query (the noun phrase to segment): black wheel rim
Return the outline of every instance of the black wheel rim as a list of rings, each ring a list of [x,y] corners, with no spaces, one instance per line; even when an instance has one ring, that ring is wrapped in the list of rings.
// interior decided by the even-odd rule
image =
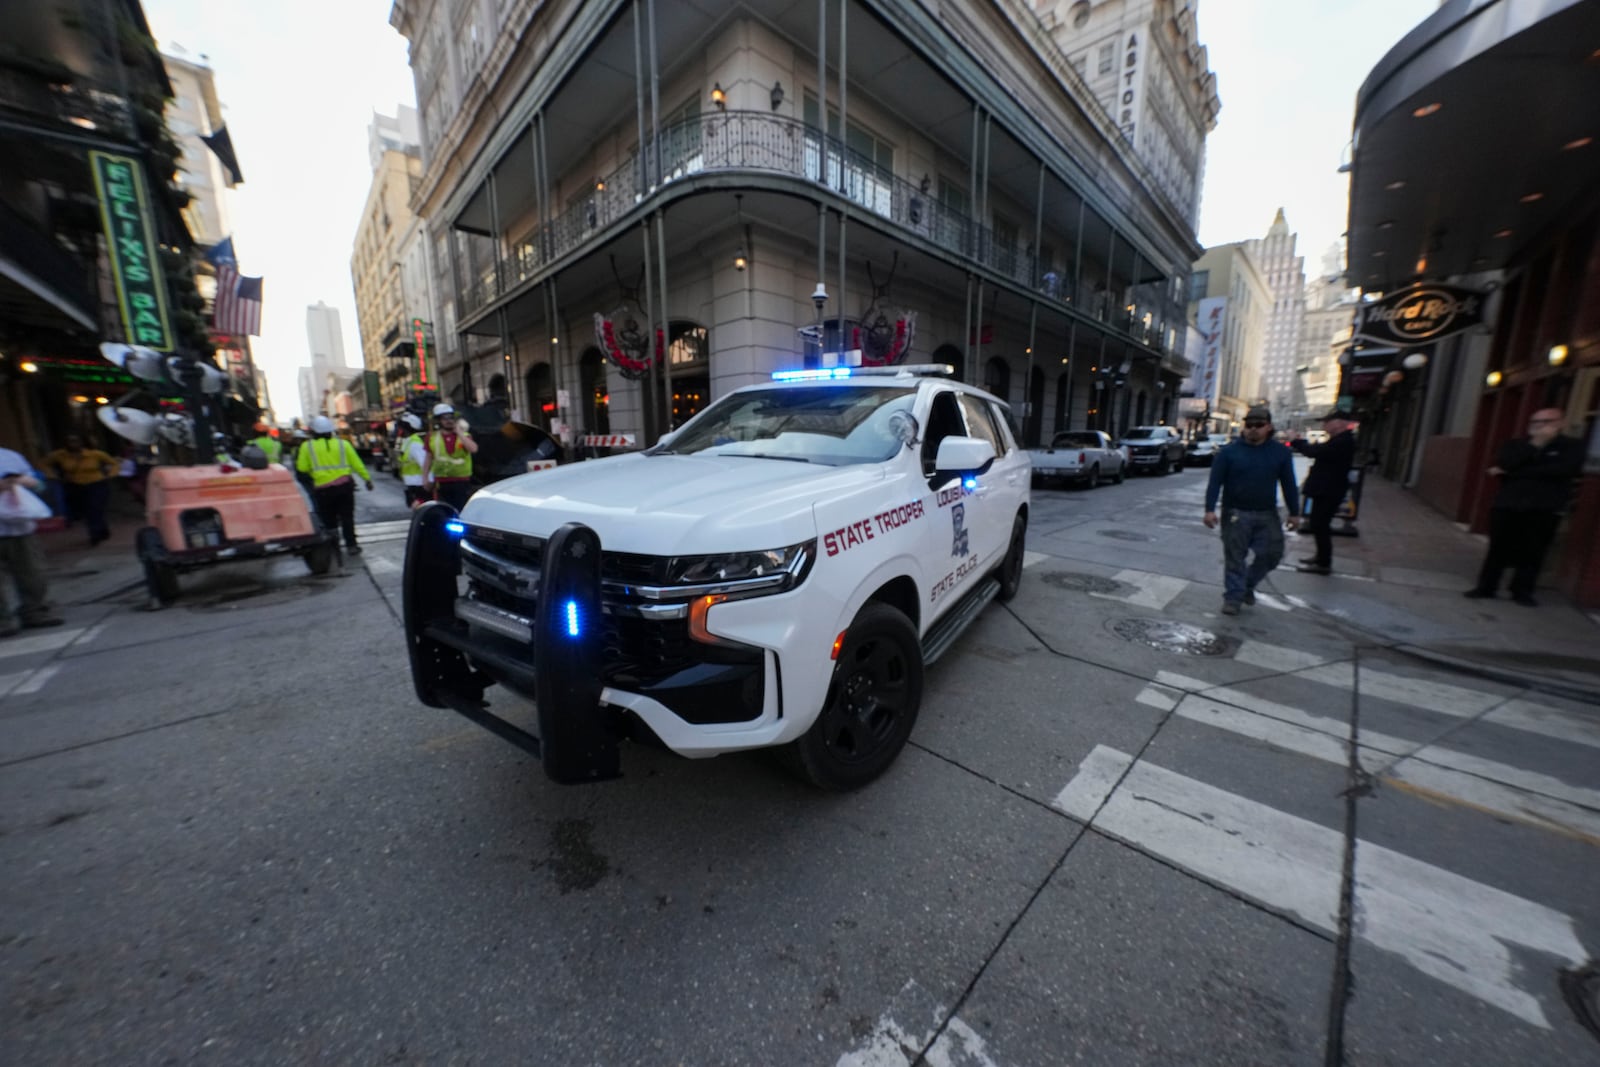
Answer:
[[[861,640],[848,642],[841,652],[837,673],[824,716],[826,749],[841,763],[851,764],[868,762],[889,743],[906,711],[910,673],[908,654],[897,642],[880,635],[871,635]]]

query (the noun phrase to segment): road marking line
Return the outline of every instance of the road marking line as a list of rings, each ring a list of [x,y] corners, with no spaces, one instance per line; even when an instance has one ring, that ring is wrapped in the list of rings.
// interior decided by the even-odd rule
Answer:
[[[380,556],[367,556],[365,560],[365,565],[370,574],[377,575],[383,575],[399,573],[401,569],[400,563]]]
[[[1600,720],[1577,715],[1522,699],[1514,699],[1485,715],[1485,721],[1504,726],[1592,747],[1600,747]]]
[[[1600,847],[1600,792],[1582,789],[1539,774],[1432,745],[1411,753],[1413,745],[1399,738],[1364,730],[1360,736],[1359,752],[1362,769],[1424,793],[1437,802],[1456,803],[1573,836]],[[1248,710],[1204,696],[1188,695],[1177,705],[1177,716],[1250,738],[1282,749],[1342,766],[1347,765],[1348,724],[1278,704],[1269,711]]]
[[[1134,570],[1122,570],[1113,575],[1114,580],[1137,587],[1135,593],[1122,595],[1092,592],[1090,596],[1125,602],[1131,605],[1159,611],[1163,609],[1190,584],[1189,580]]]
[[[359,532],[383,532],[404,531],[409,529],[412,520],[389,520],[360,524],[356,524],[355,529]]]
[[[1023,563],[1024,569],[1050,558],[1049,554],[1025,550],[1024,554]]]
[[[57,630],[32,636],[8,639],[0,643],[0,658],[50,651],[67,646],[77,640],[84,632],[83,628]]]
[[[951,1016],[945,1024],[946,1009],[913,980],[907,982],[879,1019],[873,1030],[855,1049],[840,1056],[834,1067],[908,1067],[941,1025],[945,1027],[924,1058],[931,1067],[999,1067],[988,1052],[985,1040],[958,1016]]]
[[[1275,610],[1287,612],[1293,610],[1293,605],[1289,602],[1294,598],[1286,597],[1280,598],[1257,590],[1256,597],[1258,603]]]
[[[1136,701],[1162,710],[1170,710],[1176,706],[1183,695],[1182,691],[1153,683],[1144,687],[1136,697]]]
[[[1320,656],[1312,653],[1251,640],[1244,640],[1234,657],[1237,661],[1275,671],[1288,672],[1301,670],[1329,662],[1334,657]]]
[[[1363,666],[1360,672],[1360,695],[1392,701],[1459,718],[1475,717],[1506,701],[1505,695],[1397,674]],[[1322,664],[1301,672],[1296,676],[1348,691],[1353,687],[1353,668],[1349,661]]]
[[[60,664],[57,663],[35,670],[29,678],[12,690],[11,695],[29,694],[37,692],[60,670]]]
[[[1336,932],[1344,839],[1337,831],[1156,766],[1105,746],[1096,746],[1054,803],[1069,815],[1090,822],[1099,831],[1161,857],[1201,877],[1331,933]],[[1367,842],[1356,842],[1356,935],[1377,947],[1398,954],[1418,970],[1542,1028],[1551,1028],[1536,997],[1518,985],[1514,977],[1524,969],[1507,948],[1515,943],[1577,963],[1589,957],[1569,917],[1558,911]]]
[[[67,647],[85,646],[91,643],[98,638],[105,628],[104,624],[98,624],[86,630]]]

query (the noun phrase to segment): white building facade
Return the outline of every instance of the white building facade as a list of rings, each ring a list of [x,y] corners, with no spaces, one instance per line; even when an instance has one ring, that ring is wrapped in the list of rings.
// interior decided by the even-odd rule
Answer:
[[[1198,330],[1216,349],[1217,396],[1209,411],[1215,427],[1224,432],[1237,427],[1249,407],[1264,400],[1262,368],[1268,318],[1272,307],[1272,292],[1251,253],[1248,241],[1210,248],[1195,264],[1190,291],[1191,316]]]
[[[1034,0],[1039,19],[1111,123],[1133,149],[1151,185],[1196,229],[1203,177],[1205,136],[1215,127],[1220,106],[1214,74],[1209,70],[1207,50],[1199,43],[1195,3],[1182,0]]]
[[[726,11],[657,0],[652,38],[640,3],[557,1],[537,7],[399,0],[390,20],[409,40],[422,120],[424,174],[413,205],[428,223],[438,299],[438,343],[447,398],[509,392],[513,410],[565,436],[606,427],[652,440],[728,390],[802,363],[942,361],[1009,401],[1029,442],[1067,425],[1112,428],[1173,419],[1185,338],[1184,289],[1198,247],[1192,227],[1083,85],[1025,0],[906,5],[894,10],[856,2],[818,9],[764,0]]]
[[[1306,283],[1303,257],[1296,255],[1297,235],[1290,230],[1281,206],[1264,238],[1245,242],[1270,291],[1271,301],[1266,320],[1261,366],[1263,396],[1284,425],[1290,419],[1307,417],[1307,403],[1298,369],[1301,364],[1302,321],[1304,316]]]

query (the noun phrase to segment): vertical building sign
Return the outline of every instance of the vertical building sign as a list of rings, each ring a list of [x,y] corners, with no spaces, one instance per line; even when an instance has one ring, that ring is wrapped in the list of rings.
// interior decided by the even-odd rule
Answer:
[[[1200,343],[1195,353],[1191,378],[1192,394],[1195,398],[1204,400],[1208,409],[1217,405],[1222,355],[1222,340],[1226,317],[1226,297],[1209,297],[1198,301],[1197,326],[1200,337]]]
[[[136,159],[91,149],[90,157],[119,305],[128,342],[160,351],[172,351],[173,341],[167,309],[165,281],[152,228],[142,169]]]
[[[428,366],[429,347],[428,342],[428,322],[419,318],[413,318],[411,322],[416,357],[418,362],[419,376],[416,388],[423,390],[435,388],[429,377]]]
[[[1126,42],[1121,83],[1116,111],[1119,130],[1130,144],[1134,143],[1134,136],[1138,118],[1138,103],[1139,45],[1136,33],[1130,33]]]

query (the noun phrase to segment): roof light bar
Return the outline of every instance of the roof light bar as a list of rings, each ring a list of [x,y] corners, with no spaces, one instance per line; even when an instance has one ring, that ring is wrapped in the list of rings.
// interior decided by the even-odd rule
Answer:
[[[852,374],[852,367],[835,367],[833,368],[805,369],[773,372],[771,376],[773,381],[790,381],[849,378]]]
[[[843,366],[828,368],[776,371],[771,376],[774,381],[827,380],[869,376],[880,377],[921,377],[925,376],[954,377],[956,368],[949,364],[909,364],[900,366],[857,367]]]

